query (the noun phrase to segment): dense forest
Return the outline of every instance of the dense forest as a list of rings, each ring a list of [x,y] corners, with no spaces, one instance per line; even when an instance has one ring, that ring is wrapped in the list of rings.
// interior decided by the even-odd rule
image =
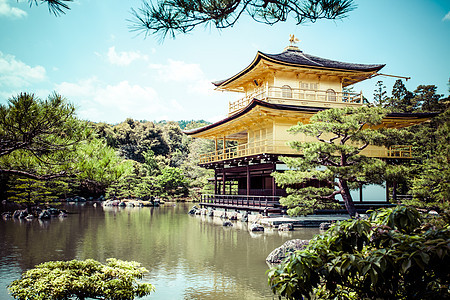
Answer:
[[[95,199],[100,197],[121,199],[130,198],[147,200],[152,197],[186,199],[199,199],[200,193],[212,193],[212,186],[207,182],[213,175],[213,171],[198,167],[199,154],[214,150],[213,141],[189,138],[183,131],[206,125],[206,121],[140,121],[129,119],[115,125],[85,121],[78,118],[74,106],[62,96],[55,93],[43,100],[32,94],[22,93],[10,98],[7,104],[0,106],[0,198],[18,203],[31,204],[79,196]],[[415,159],[386,168],[385,180],[394,183],[389,188],[394,200],[423,207],[448,207],[449,189],[450,116],[449,99],[436,93],[436,85],[420,86],[413,92],[407,90],[402,81],[398,80],[395,85],[389,97],[382,82],[377,82],[372,105],[381,107],[388,112],[440,112],[437,116],[428,122],[404,129],[404,140],[394,140],[393,144],[413,145]],[[396,195],[409,195],[401,198]]]
[[[31,204],[77,196],[96,199],[101,196],[120,199],[129,198],[148,199],[152,197],[197,199],[201,192],[207,192],[211,171],[197,167],[199,153],[213,150],[213,144],[209,141],[199,139],[193,140],[183,133],[181,127],[188,129],[206,125],[206,121],[154,122],[128,119],[121,123],[114,125],[84,121],[77,118],[74,107],[60,95],[53,94],[43,101],[32,94],[23,93],[10,99],[8,104],[0,107],[1,120],[0,125],[2,140],[0,162],[0,184],[1,198],[18,203]]]

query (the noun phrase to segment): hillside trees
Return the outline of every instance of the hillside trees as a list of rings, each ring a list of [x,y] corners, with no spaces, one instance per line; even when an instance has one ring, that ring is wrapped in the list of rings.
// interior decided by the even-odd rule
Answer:
[[[112,127],[110,132],[101,127],[102,132],[104,133],[109,145],[119,150],[121,155],[126,159],[130,159],[142,163],[144,162],[144,153],[151,149],[156,155],[167,155],[170,150],[169,146],[163,136],[163,132],[161,128],[156,126],[153,122],[141,122],[128,118],[123,122]]]
[[[170,198],[179,197],[195,196],[197,191],[207,185],[207,178],[211,176],[211,172],[197,166],[199,154],[203,151],[208,151],[211,147],[211,143],[203,140],[194,140],[185,135],[176,122],[163,122],[155,123],[147,121],[138,121],[127,119],[126,121],[113,126],[105,124],[96,124],[96,130],[98,134],[106,139],[108,144],[118,149],[121,156],[129,161],[129,168],[124,175],[107,189],[108,197],[127,198],[136,198],[147,199],[153,196],[166,197]],[[205,125],[205,122],[193,122],[184,125],[188,128]],[[209,146],[204,146],[206,142]]]
[[[294,169],[281,173],[274,173],[277,184],[287,188],[288,196],[280,200],[281,204],[289,208],[288,213],[294,215],[312,212],[314,209],[327,207],[335,203],[335,196],[340,195],[350,216],[355,216],[356,211],[350,191],[368,183],[383,183],[386,165],[382,160],[364,156],[360,154],[369,144],[376,145],[382,145],[389,142],[394,136],[398,136],[399,132],[388,130],[382,131],[373,129],[370,127],[380,124],[385,113],[383,109],[376,107],[349,108],[323,110],[311,117],[310,124],[300,124],[292,127],[289,132],[296,133],[302,133],[316,138],[316,142],[295,141],[290,143],[292,147],[302,152],[303,158],[282,158],[287,166]],[[319,184],[299,188],[297,186],[315,181]]]

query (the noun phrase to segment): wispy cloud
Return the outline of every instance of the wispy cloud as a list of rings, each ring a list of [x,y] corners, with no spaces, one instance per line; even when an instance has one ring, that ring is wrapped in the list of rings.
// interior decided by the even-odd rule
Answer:
[[[134,61],[142,59],[143,60],[148,60],[148,56],[142,54],[138,51],[125,51],[117,52],[114,46],[110,47],[107,54],[107,58],[110,63],[114,65],[123,66],[128,66]]]
[[[450,10],[444,17],[442,20],[445,21],[450,21]]]
[[[13,55],[3,54],[0,50],[0,87],[4,88],[14,89],[28,86],[32,83],[44,81],[46,78],[46,71],[44,67],[38,66],[32,67],[17,59]]]
[[[4,16],[15,19],[20,18],[27,16],[27,13],[24,11],[16,7],[12,7],[9,3],[9,0],[0,0],[0,16]]]

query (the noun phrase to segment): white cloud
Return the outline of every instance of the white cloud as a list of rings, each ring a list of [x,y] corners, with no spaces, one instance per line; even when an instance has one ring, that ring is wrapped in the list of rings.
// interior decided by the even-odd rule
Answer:
[[[27,13],[24,11],[16,7],[12,7],[8,2],[8,0],[0,0],[0,16],[4,16],[12,18],[21,18],[27,16]]]
[[[24,87],[29,85],[34,82],[40,82],[46,80],[46,71],[44,67],[40,66],[31,67],[23,62],[16,59],[14,55],[4,54],[0,51],[0,87],[4,88],[6,87],[11,89]]]
[[[138,51],[130,51],[126,52],[124,51],[120,52],[116,52],[114,45],[113,47],[110,47],[107,54],[107,58],[110,63],[114,65],[122,66],[126,66],[130,65],[133,61],[141,59],[146,60],[148,60],[148,56],[142,54]]]
[[[151,87],[147,87],[133,84],[127,81],[122,81],[115,85],[105,85],[95,77],[75,83],[63,82],[56,87],[57,91],[69,99],[70,101],[78,103],[78,114],[82,119],[86,119],[94,121],[103,121],[111,123],[117,123],[123,121],[128,117],[140,120],[159,120],[162,115],[172,111],[181,109],[179,104],[175,102],[164,103],[160,98],[156,91]]]
[[[444,17],[442,20],[445,21],[450,21],[450,10]]]
[[[150,64],[149,67],[158,71],[158,74],[161,79],[165,81],[169,81],[184,82],[188,81],[190,82],[195,81],[204,77],[204,73],[203,72],[198,64],[192,64],[186,63],[182,61],[177,61],[169,59],[167,65],[159,64]]]
[[[167,64],[150,64],[149,68],[157,71],[158,79],[167,82],[173,81],[179,83],[185,83],[189,93],[195,93],[199,94],[208,95],[213,91],[213,86],[210,80],[207,79],[199,64],[188,63],[181,61],[177,61],[169,59]]]

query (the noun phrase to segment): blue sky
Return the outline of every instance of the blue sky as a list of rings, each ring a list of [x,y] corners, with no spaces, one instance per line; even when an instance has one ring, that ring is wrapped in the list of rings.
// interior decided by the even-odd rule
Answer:
[[[405,85],[412,91],[420,84],[436,84],[439,93],[448,95],[448,82],[450,75],[450,1],[389,0],[369,1],[356,1],[358,7],[343,20],[335,21],[325,20],[298,26],[292,21],[271,26],[256,23],[244,16],[235,27],[219,31],[214,28],[199,28],[186,35],[178,35],[175,40],[167,39],[162,43],[154,36],[145,38],[129,30],[132,7],[140,8],[141,0],[120,1],[78,0],[71,4],[71,10],[59,17],[49,14],[46,5],[29,7],[28,1],[0,0],[0,103],[6,103],[8,98],[21,92],[32,92],[45,99],[52,91],[57,91],[77,106],[78,117],[84,119],[117,123],[128,117],[140,120],[178,120],[203,119],[215,122],[226,115],[229,102],[240,98],[239,94],[214,91],[210,82],[227,78],[246,67],[252,60],[258,50],[267,53],[280,53],[288,44],[289,34],[295,34],[301,41],[298,45],[304,52],[321,57],[355,63],[387,64],[382,73],[412,77]],[[362,90],[367,98],[372,99],[376,81],[383,80],[389,93],[396,78],[377,77],[355,86],[356,91]]]

